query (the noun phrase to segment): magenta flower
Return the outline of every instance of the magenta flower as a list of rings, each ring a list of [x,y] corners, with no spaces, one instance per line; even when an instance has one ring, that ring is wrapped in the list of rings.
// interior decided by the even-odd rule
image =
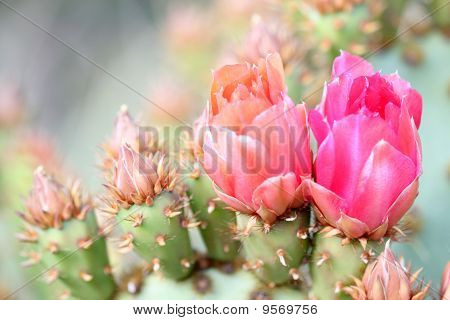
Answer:
[[[337,228],[346,236],[350,238],[368,237],[372,239],[378,239],[384,236],[389,228],[395,225],[411,206],[418,193],[418,180],[421,173],[421,145],[417,130],[420,123],[422,105],[421,96],[396,74],[384,75],[373,71],[371,65],[361,58],[342,52],[333,65],[332,81],[327,85],[321,102],[317,109],[310,112],[309,119],[314,134],[318,143],[318,150],[314,165],[315,181],[307,180],[304,185],[306,195],[315,207],[318,219],[323,223]]]
[[[442,300],[450,300],[450,262],[448,262],[443,272],[442,277],[441,285],[440,296]]]
[[[222,200],[235,209],[243,213],[260,216],[265,223],[271,224],[289,209],[300,206],[304,201],[300,187],[301,182],[311,176],[311,156],[306,111],[304,105],[295,106],[291,99],[287,96],[282,63],[279,54],[270,54],[257,65],[241,64],[225,66],[213,72],[214,80],[212,86],[210,104],[200,119],[196,122],[195,135],[202,152],[201,160],[206,172],[214,182],[217,193]]]

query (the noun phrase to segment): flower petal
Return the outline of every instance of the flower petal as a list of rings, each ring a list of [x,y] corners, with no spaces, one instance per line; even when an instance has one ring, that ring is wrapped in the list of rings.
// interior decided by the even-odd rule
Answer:
[[[347,205],[344,199],[341,198],[337,195],[331,191],[312,181],[313,180],[308,179],[303,182],[302,185],[304,192],[305,198],[313,202],[317,208],[331,226],[336,226],[337,221],[341,218],[341,212],[347,210]]]
[[[294,173],[292,172],[282,176],[272,177],[266,180],[258,187],[256,189],[253,194],[253,203],[258,207],[262,206],[274,212],[278,216],[283,215],[293,202],[296,195],[296,190],[299,184]]]
[[[337,78],[344,74],[351,75],[353,79],[360,76],[367,76],[372,74],[373,70],[372,66],[369,62],[358,56],[347,53],[349,52],[341,51],[340,56],[335,59],[333,63],[332,72],[332,78]]]
[[[386,215],[389,219],[389,228],[390,228],[396,225],[398,221],[402,218],[412,205],[414,201],[418,194],[419,180],[418,176],[413,182],[404,189],[388,210]]]
[[[359,238],[369,232],[369,229],[367,225],[359,220],[355,218],[350,217],[343,213],[341,213],[341,216],[336,223],[336,226],[349,238],[354,239]]]
[[[215,184],[213,184],[213,187],[219,198],[224,202],[236,210],[242,213],[251,214],[252,214],[256,211],[246,205],[242,202],[235,198],[225,193]]]
[[[416,177],[416,169],[414,164],[410,159],[384,140],[382,140],[375,146],[362,170],[349,214],[350,216],[366,223],[372,231],[382,224],[389,208],[394,202],[400,194]]]

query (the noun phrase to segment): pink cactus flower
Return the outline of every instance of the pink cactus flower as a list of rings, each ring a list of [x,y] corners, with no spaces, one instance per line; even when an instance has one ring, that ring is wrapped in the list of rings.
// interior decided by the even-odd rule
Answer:
[[[356,285],[344,288],[344,290],[357,300],[421,300],[425,298],[429,288],[429,284],[425,286],[421,285],[417,278],[419,271],[411,275],[409,270],[397,261],[396,257],[390,249],[388,241],[384,250],[375,261],[368,265],[364,273],[362,280],[355,279]]]
[[[44,229],[49,228],[60,228],[63,222],[72,218],[83,219],[87,212],[91,207],[89,201],[83,197],[78,180],[69,187],[64,186],[45,173],[43,167],[38,167],[34,173],[33,185],[28,197],[25,202],[26,209],[24,213],[20,213],[20,216],[28,223]]]
[[[278,54],[270,54],[257,65],[244,64],[228,65],[214,71],[210,104],[196,124],[194,133],[203,153],[200,159],[206,172],[213,181],[217,192],[221,199],[236,210],[251,215],[259,215],[266,224],[271,224],[289,209],[301,206],[304,202],[300,186],[301,182],[311,176],[311,156],[306,111],[304,105],[295,105],[287,95],[281,58]]]
[[[442,300],[450,300],[450,262],[448,262],[445,268],[442,276],[441,287],[440,295]]]
[[[113,169],[113,175],[110,182],[106,186],[116,202],[123,207],[128,207],[134,204],[144,204],[151,205],[154,198],[166,189],[172,191],[175,187],[178,175],[175,169],[171,167],[164,155],[158,152],[146,155],[138,153],[129,144],[123,144],[119,153],[119,157]]]
[[[421,144],[417,129],[420,123],[422,104],[420,95],[405,81],[396,74],[386,75],[374,73],[370,64],[361,58],[342,52],[333,65],[332,81],[326,87],[322,101],[316,109],[310,112],[309,119],[314,134],[318,143],[318,150],[314,164],[315,182],[309,180],[304,183],[305,195],[314,205],[318,219],[323,223],[337,228],[346,236],[350,238],[368,237],[375,240],[383,237],[389,229],[394,226],[412,205],[418,193],[419,177],[422,171],[421,162]]]

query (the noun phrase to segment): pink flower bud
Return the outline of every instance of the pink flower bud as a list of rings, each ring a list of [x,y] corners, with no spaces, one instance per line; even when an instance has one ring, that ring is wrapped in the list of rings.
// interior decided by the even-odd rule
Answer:
[[[104,167],[107,169],[112,166],[112,162],[118,158],[120,149],[125,142],[130,145],[132,149],[138,152],[146,152],[151,150],[154,145],[153,137],[151,137],[150,133],[140,128],[139,126],[130,115],[126,106],[124,104],[121,108],[116,119],[114,130],[111,138],[108,142],[104,144],[104,148],[107,154],[107,157],[104,162]]]
[[[344,291],[350,294],[354,299],[361,300],[423,300],[430,286],[414,286],[420,271],[411,275],[408,269],[397,261],[393,253],[389,248],[389,243],[387,243],[384,252],[381,253],[377,259],[368,265],[363,276],[362,280],[355,279],[356,285],[344,288]]]
[[[441,287],[440,295],[442,300],[450,300],[450,262],[448,262],[445,268],[442,276]]]
[[[412,290],[409,277],[405,268],[398,262],[390,249],[386,245],[386,248],[374,262],[368,266],[364,274],[362,281],[367,294],[367,299],[372,300],[410,300],[412,295]]]
[[[267,224],[272,224],[278,216],[285,214],[288,209],[297,207],[303,204],[303,197],[299,187],[302,181],[311,176],[311,157],[305,105],[295,105],[287,95],[281,58],[278,54],[272,54],[261,60],[258,66],[246,64],[228,65],[214,71],[210,105],[195,125],[195,135],[203,153],[202,163],[206,172],[214,182],[217,193],[222,200],[238,211],[253,215],[259,215]]]
[[[111,183],[107,187],[115,198],[121,205],[126,207],[133,204],[141,204],[145,203],[151,205],[155,196],[161,193],[164,189],[173,190],[175,186],[177,175],[176,171],[170,167],[163,154],[157,153],[149,155],[140,154],[133,150],[130,145],[126,144],[121,147],[118,160],[115,166]]]
[[[316,110],[311,111],[309,117],[310,124],[319,146],[314,166],[316,182],[308,181],[304,184],[306,197],[314,203],[319,221],[340,229],[348,238],[357,238],[366,236],[375,240],[384,236],[389,228],[395,225],[411,206],[418,192],[418,179],[422,172],[421,159],[421,144],[417,129],[420,123],[422,104],[420,95],[396,74],[388,75],[373,72],[371,65],[361,58],[342,52],[333,64],[333,80],[326,87],[321,103]]]
[[[41,166],[34,173],[33,185],[28,197],[25,202],[26,212],[20,214],[25,221],[33,225],[36,225],[42,228],[57,228],[61,226],[63,222],[72,218],[82,219],[90,207],[87,202],[83,200],[81,194],[78,183],[74,183],[70,188],[65,187],[47,175]]]

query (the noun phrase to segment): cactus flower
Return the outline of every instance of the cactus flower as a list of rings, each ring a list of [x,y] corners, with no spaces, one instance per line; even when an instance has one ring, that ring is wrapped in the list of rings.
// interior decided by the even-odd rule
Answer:
[[[78,182],[74,184],[70,189],[62,185],[53,179],[45,173],[42,167],[38,167],[34,173],[33,185],[28,197],[25,202],[26,209],[24,213],[19,213],[22,218],[29,224],[38,226],[43,229],[52,228],[60,228],[63,222],[72,218],[83,219],[90,207],[87,201],[83,201]]]
[[[361,300],[422,300],[425,296],[429,286],[422,289],[414,288],[413,284],[417,280],[418,272],[410,276],[409,271],[401,264],[397,261],[395,256],[389,247],[389,242],[384,250],[376,260],[369,264],[365,271],[362,281],[355,279],[356,285],[345,288],[345,291],[351,295],[354,299]]]
[[[440,296],[442,300],[450,300],[450,262],[448,262],[445,268],[442,276],[441,287]]]
[[[389,229],[395,225],[411,206],[418,193],[419,177],[422,171],[421,162],[421,144],[417,129],[420,123],[421,113],[421,99],[419,94],[397,75],[381,75],[372,71],[372,66],[362,59],[343,52],[335,61],[333,67],[333,80],[327,86],[321,103],[316,110],[310,111],[309,120],[318,144],[317,156],[314,164],[315,182],[309,180],[305,182],[305,195],[314,204],[319,221],[339,229],[348,238],[367,237],[373,239],[378,239],[384,236]]]
[[[257,65],[245,64],[228,65],[214,71],[210,104],[196,124],[196,135],[203,152],[202,164],[206,172],[213,181],[219,197],[226,203],[238,211],[252,215],[258,215],[269,225],[290,208],[299,207],[303,202],[303,197],[299,186],[303,180],[311,176],[311,157],[307,124],[307,115],[304,105],[295,106],[291,99],[287,96],[282,62],[279,54],[270,54]]]
[[[149,155],[144,155],[137,152],[128,144],[124,144],[120,149],[118,161],[116,163],[113,172],[113,176],[110,183],[105,185],[119,204],[125,208],[133,204],[144,204],[151,205],[155,196],[159,194],[165,189],[172,190],[176,183],[177,174],[175,170],[171,170],[164,155],[157,153]]]

